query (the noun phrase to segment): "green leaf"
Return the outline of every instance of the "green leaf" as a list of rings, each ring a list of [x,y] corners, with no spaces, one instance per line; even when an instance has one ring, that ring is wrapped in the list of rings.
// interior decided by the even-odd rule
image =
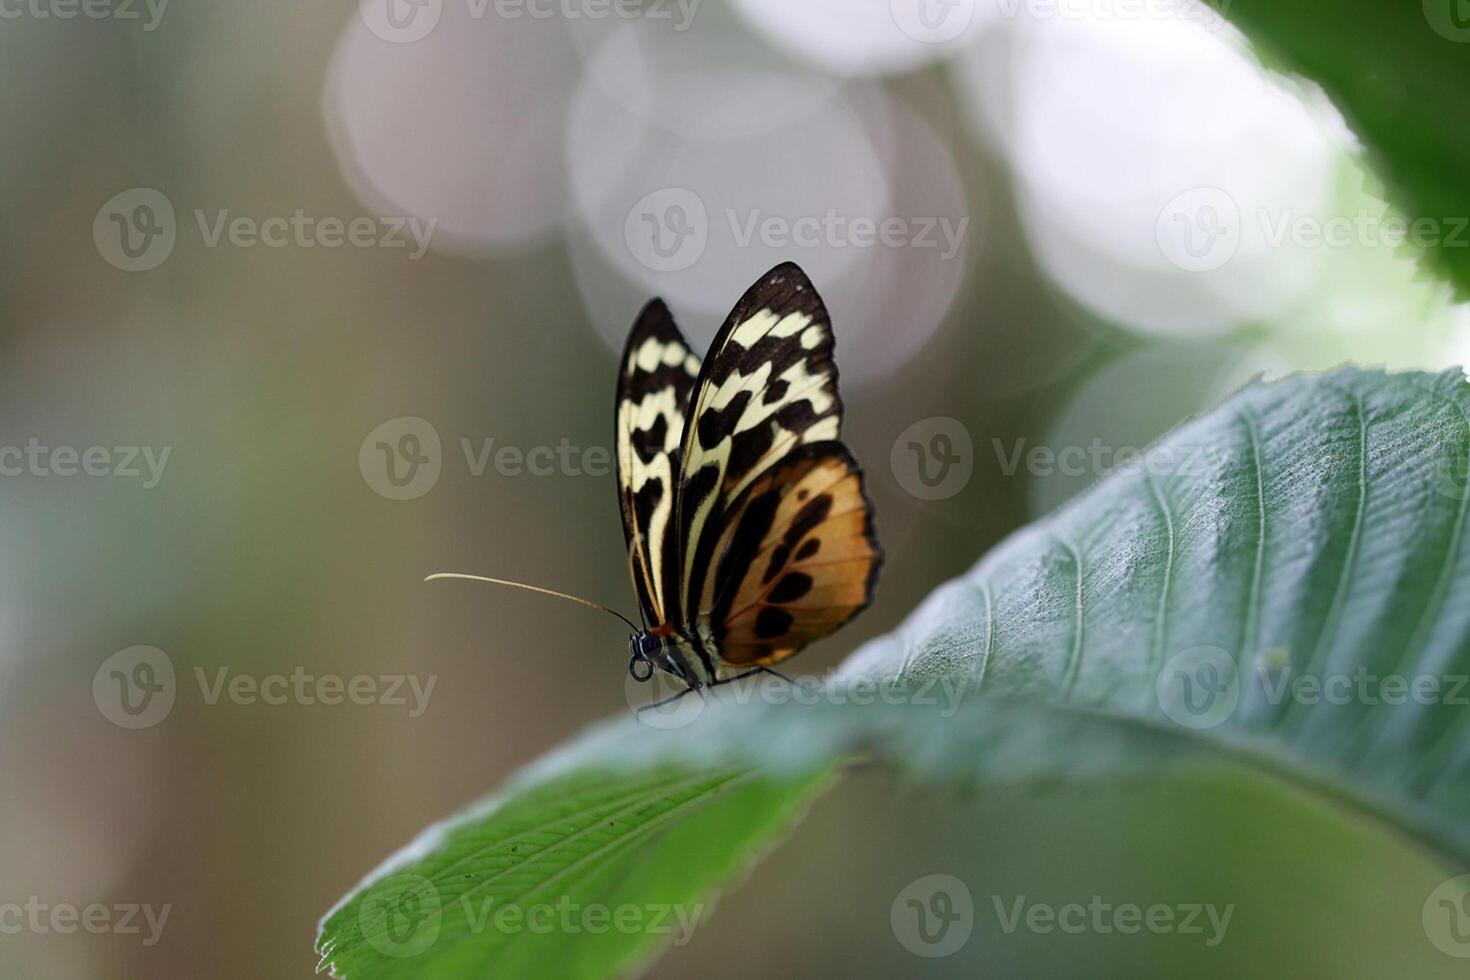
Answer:
[[[826,780],[821,775],[785,780],[735,768],[692,772],[683,767],[661,767],[617,776],[577,767],[558,775],[539,768],[493,799],[426,833],[375,873],[325,918],[317,946],[333,976],[387,978],[517,976],[599,977],[626,972],[663,942],[686,942],[710,915],[713,888],[737,873],[779,833]]]
[[[1221,0],[1220,7],[1270,58],[1318,82],[1343,113],[1352,129],[1362,140],[1389,185],[1389,198],[1411,219],[1430,219],[1440,241],[1426,249],[1430,259],[1455,283],[1461,296],[1470,296],[1470,185],[1462,178],[1470,169],[1470,130],[1461,124],[1463,96],[1470,88],[1470,22],[1462,13],[1462,0],[1416,0],[1398,3],[1364,2],[1348,5],[1315,0]]]
[[[965,576],[940,588],[893,634],[862,648],[824,684],[763,684],[727,692],[680,727],[659,731],[627,718],[600,726],[527,771],[497,799],[427,834],[346,898],[324,921],[318,946],[326,966],[346,977],[469,977],[526,975],[604,976],[627,971],[671,937],[647,929],[646,920],[595,935],[577,925],[545,935],[475,916],[481,898],[523,910],[566,902],[578,909],[700,905],[774,839],[844,760],[859,757],[916,781],[946,785],[1150,775],[1178,766],[1243,766],[1314,793],[1455,865],[1470,864],[1470,611],[1470,554],[1464,532],[1470,493],[1470,389],[1461,373],[1390,375],[1348,369],[1251,386],[1208,415],[1175,431],[1132,466],[1111,476],[1048,519],[1011,537]],[[1342,697],[1299,686],[1301,677],[1350,682]]]

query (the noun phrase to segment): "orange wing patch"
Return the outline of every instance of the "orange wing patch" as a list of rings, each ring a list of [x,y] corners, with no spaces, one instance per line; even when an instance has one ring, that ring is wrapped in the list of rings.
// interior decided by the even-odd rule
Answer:
[[[701,623],[725,664],[738,667],[775,664],[843,625],[870,603],[882,558],[859,468],[843,445],[833,440],[802,445],[745,489],[725,520],[717,553],[720,557],[701,603]]]

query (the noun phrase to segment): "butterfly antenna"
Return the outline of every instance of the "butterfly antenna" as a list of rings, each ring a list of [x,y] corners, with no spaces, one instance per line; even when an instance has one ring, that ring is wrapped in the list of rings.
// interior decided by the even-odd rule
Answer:
[[[424,581],[430,581],[446,579],[455,579],[481,582],[516,588],[561,598],[595,609],[603,611],[617,617],[637,632],[640,628],[626,617],[610,608],[578,596],[546,588],[515,581],[470,574],[441,572],[428,575]]]

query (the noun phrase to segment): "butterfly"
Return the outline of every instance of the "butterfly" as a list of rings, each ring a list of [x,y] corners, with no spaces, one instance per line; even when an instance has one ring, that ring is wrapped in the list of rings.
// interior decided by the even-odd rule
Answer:
[[[771,669],[846,623],[871,603],[883,557],[862,472],[840,437],[842,416],[831,319],[813,284],[797,265],[787,262],[769,271],[747,290],[721,327],[703,361],[692,351],[664,302],[655,298],[638,314],[620,359],[616,395],[616,477],[628,561],[643,627],[609,608],[563,593],[498,579],[464,576],[556,595],[615,614],[630,626],[628,671],[636,681],[646,682],[662,670],[685,686],[667,702]]]

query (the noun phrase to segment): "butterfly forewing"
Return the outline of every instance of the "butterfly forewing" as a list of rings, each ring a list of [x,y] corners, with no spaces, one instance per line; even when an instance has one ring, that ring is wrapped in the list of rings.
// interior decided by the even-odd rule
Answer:
[[[633,581],[645,622],[657,625],[681,620],[681,594],[675,527],[675,483],[686,412],[700,369],[700,360],[689,348],[664,304],[656,299],[642,311],[628,339],[620,365],[617,399],[616,449],[619,498]]]
[[[684,610],[709,614],[704,602],[724,523],[739,495],[800,445],[839,438],[842,407],[838,392],[830,318],[813,285],[796,265],[788,263],[771,270],[742,297],[715,338],[698,379],[682,443],[680,492],[677,500]]]

